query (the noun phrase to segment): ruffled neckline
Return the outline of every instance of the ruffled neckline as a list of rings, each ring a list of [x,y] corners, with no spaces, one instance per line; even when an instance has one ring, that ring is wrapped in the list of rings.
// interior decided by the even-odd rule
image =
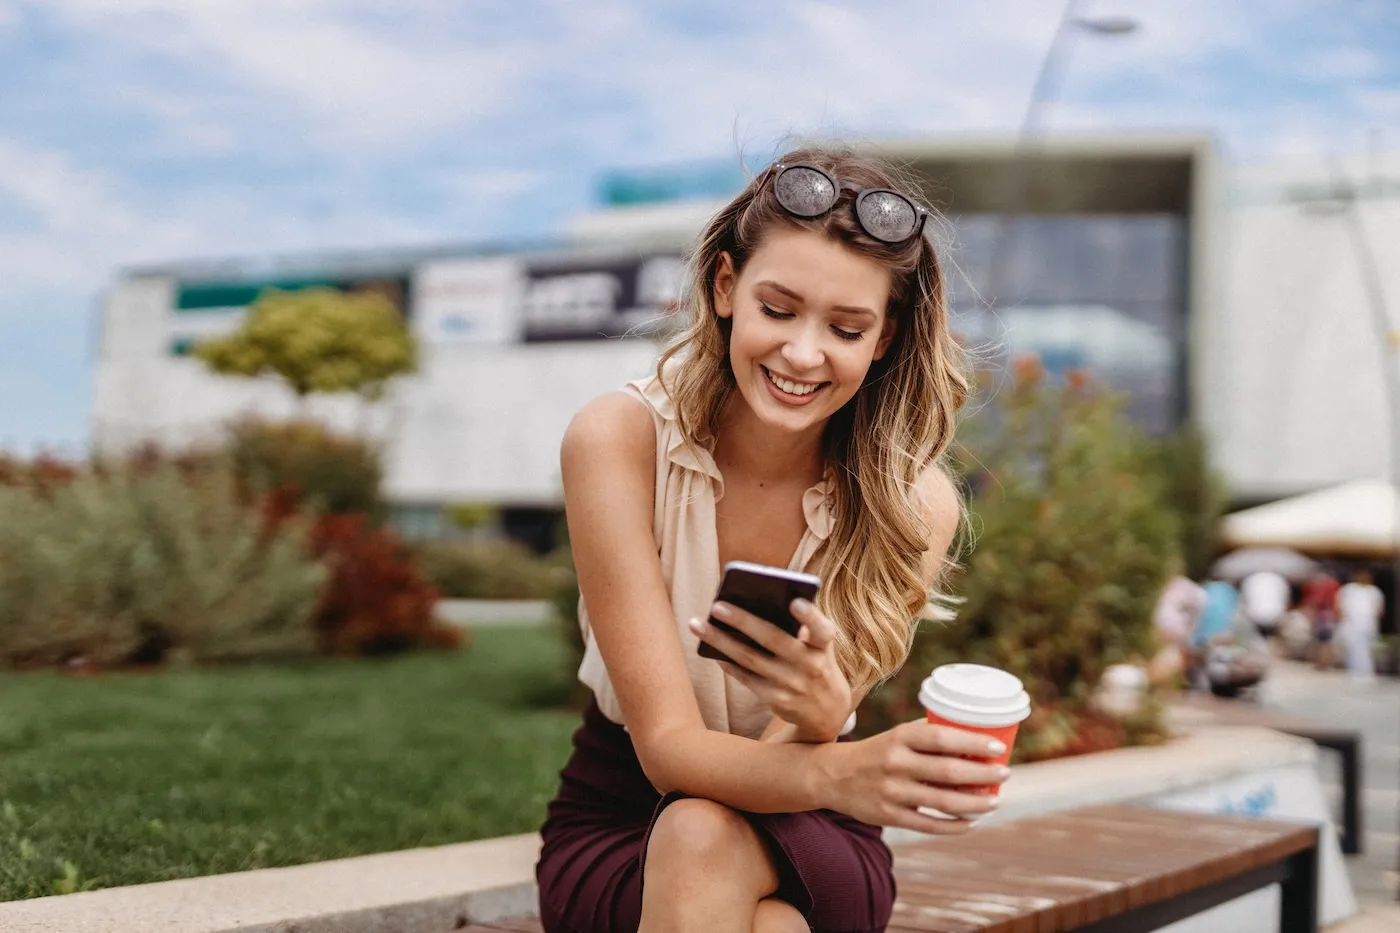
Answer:
[[[667,460],[673,465],[702,474],[710,478],[714,484],[716,502],[723,497],[724,479],[709,448],[700,444],[691,445],[687,444],[675,416],[673,400],[658,377],[654,374],[648,378],[632,383],[664,422],[666,427],[664,441]],[[834,480],[829,470],[824,478],[805,490],[802,497],[802,506],[807,528],[821,541],[829,536],[834,525]]]

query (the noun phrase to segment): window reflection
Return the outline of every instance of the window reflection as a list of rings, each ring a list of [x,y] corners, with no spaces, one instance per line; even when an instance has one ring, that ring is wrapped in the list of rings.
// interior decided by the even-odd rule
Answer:
[[[1004,224],[998,215],[967,215],[955,221],[956,240],[950,253],[955,269],[951,279],[954,329],[996,363],[1009,355],[1036,353],[1052,373],[1074,368],[1087,369],[1106,384],[1130,394],[1128,413],[1155,434],[1170,430],[1185,416],[1186,284],[1186,220],[1179,215],[1060,215],[1023,217]]]

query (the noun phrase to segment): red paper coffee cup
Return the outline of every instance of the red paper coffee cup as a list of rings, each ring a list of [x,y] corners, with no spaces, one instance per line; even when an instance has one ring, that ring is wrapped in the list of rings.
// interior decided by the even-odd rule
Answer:
[[[1020,723],[1030,715],[1030,700],[1020,680],[1010,673],[983,665],[957,663],[937,667],[923,682],[918,696],[929,722],[977,733],[1000,741],[1007,750],[1000,756],[976,759],[1004,765],[1008,763]],[[962,792],[990,795],[999,793],[999,785],[960,786]]]

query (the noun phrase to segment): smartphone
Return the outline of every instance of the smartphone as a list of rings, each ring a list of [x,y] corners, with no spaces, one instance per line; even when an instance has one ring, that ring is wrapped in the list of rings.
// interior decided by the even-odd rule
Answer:
[[[789,606],[793,599],[803,598],[814,602],[821,585],[820,578],[811,574],[742,561],[730,561],[725,564],[722,581],[716,599],[734,605],[770,622],[795,637],[801,629],[801,623],[792,616]],[[765,654],[769,653],[746,635],[711,616],[711,624]],[[702,640],[698,647],[698,654],[703,657],[725,661],[732,659]]]

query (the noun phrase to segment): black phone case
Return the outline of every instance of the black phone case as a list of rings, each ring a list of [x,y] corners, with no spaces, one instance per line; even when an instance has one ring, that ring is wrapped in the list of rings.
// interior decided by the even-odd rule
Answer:
[[[804,598],[814,602],[820,583],[787,579],[744,568],[727,567],[716,599],[729,603],[768,621],[795,637],[802,626],[791,614],[788,607],[793,599]],[[712,625],[760,652],[771,654],[748,636],[711,616],[709,620]],[[702,657],[735,663],[724,653],[702,641],[699,645],[697,653]]]

